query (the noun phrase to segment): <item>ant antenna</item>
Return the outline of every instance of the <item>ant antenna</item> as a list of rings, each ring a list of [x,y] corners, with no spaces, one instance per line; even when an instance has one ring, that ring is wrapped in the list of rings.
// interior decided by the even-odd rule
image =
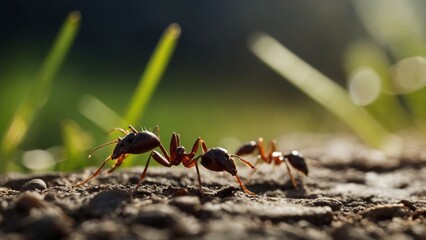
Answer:
[[[105,146],[116,143],[120,140],[113,140],[115,141],[108,142],[98,146],[91,150],[89,154],[88,158],[91,158],[92,153],[97,150]]]
[[[107,134],[107,135],[115,131],[119,131],[126,135],[129,133],[121,128],[114,128],[105,133]]]
[[[239,156],[237,155],[231,155],[231,157],[235,157],[239,159],[240,161],[244,163],[249,167],[253,169],[256,169],[251,163],[246,160],[245,160]]]

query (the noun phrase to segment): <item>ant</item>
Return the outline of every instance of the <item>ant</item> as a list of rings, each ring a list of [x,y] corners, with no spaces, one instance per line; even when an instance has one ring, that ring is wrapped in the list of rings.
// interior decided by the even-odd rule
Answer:
[[[89,157],[96,150],[108,145],[116,143],[113,153],[107,157],[97,171],[83,181],[73,186],[76,187],[83,185],[99,174],[107,161],[117,159],[116,163],[112,167],[108,172],[109,173],[121,165],[125,158],[130,154],[141,154],[152,150],[145,167],[133,192],[134,194],[141,184],[146,175],[151,157],[160,164],[167,167],[178,166],[181,162],[186,168],[196,167],[199,184],[199,190],[202,195],[201,179],[197,162],[198,159],[201,158],[201,164],[208,169],[214,171],[226,171],[235,177],[243,190],[249,194],[254,194],[246,188],[238,177],[236,167],[231,157],[236,157],[249,166],[254,168],[249,162],[235,155],[229,155],[225,149],[219,148],[207,149],[205,142],[200,137],[195,141],[191,153],[187,153],[184,147],[180,145],[180,138],[179,134],[173,133],[171,138],[170,147],[170,156],[162,145],[159,138],[153,133],[146,130],[139,132],[130,125],[129,128],[132,131],[126,131],[120,128],[116,128],[111,131],[117,130],[127,135],[114,141],[108,142],[97,147],[90,151]],[[195,158],[194,157],[201,143],[203,154]],[[154,150],[156,147],[160,147],[161,153]]]
[[[284,154],[276,150],[276,143],[274,139],[270,143],[269,150],[267,153],[263,144],[263,138],[260,138],[256,141],[251,141],[248,143],[243,145],[237,150],[236,155],[245,155],[253,153],[257,148],[258,152],[258,157],[264,161],[265,163],[279,165],[284,162],[286,166],[289,175],[293,186],[297,189],[297,185],[292,173],[288,164],[289,163],[293,168],[302,173],[306,176],[308,175],[308,168],[304,158],[299,152],[294,150],[288,154]],[[258,163],[256,161],[255,167]]]
[[[103,145],[98,146],[91,150],[88,157],[90,158],[93,152],[101,148],[111,144],[116,144],[112,154],[105,159],[99,169],[93,173],[93,174],[83,181],[72,186],[77,187],[82,185],[89,181],[100,173],[102,169],[105,165],[108,160],[113,160],[117,159],[114,165],[106,172],[110,173],[120,166],[125,159],[130,154],[139,154],[147,152],[159,147],[162,152],[166,153],[165,149],[162,145],[159,138],[152,132],[146,130],[139,132],[133,127],[129,125],[130,132],[119,128],[115,128],[109,132],[115,131],[119,131],[126,135],[122,139],[120,137],[116,140],[102,144]],[[154,131],[158,130],[157,126]]]

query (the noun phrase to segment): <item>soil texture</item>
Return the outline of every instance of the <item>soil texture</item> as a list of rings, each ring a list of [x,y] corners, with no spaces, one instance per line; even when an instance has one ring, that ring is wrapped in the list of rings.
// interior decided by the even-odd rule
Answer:
[[[149,167],[147,176],[135,195],[130,196],[144,168],[119,169],[109,174],[103,174],[77,189],[71,186],[90,175],[96,168],[90,168],[74,173],[53,173],[32,175],[18,174],[8,174],[0,177],[0,239],[217,239],[426,239],[426,145],[417,140],[405,141],[403,151],[396,157],[389,157],[378,151],[367,148],[351,137],[343,136],[293,136],[277,140],[282,150],[297,149],[308,158],[309,176],[297,176],[298,188],[293,187],[284,165],[275,167],[260,163],[255,173],[250,176],[250,170],[244,165],[238,165],[238,172],[247,188],[254,192],[255,197],[244,193],[231,175],[209,171],[200,166],[204,195],[200,197],[196,172],[181,166],[169,168],[161,167]],[[255,162],[256,157],[246,157],[248,161]]]

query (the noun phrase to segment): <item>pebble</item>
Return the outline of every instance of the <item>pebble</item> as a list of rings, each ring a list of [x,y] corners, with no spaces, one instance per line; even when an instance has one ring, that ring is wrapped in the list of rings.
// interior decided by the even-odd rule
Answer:
[[[118,207],[125,202],[130,201],[130,196],[128,192],[121,190],[110,190],[108,191],[100,192],[91,199],[84,207],[85,211],[92,217],[101,217],[110,213],[114,211]]]
[[[407,209],[404,205],[400,204],[385,204],[387,205],[382,205],[369,208],[365,210],[360,213],[363,218],[365,218],[378,221],[391,219],[394,217],[401,217],[407,214]]]
[[[41,179],[33,179],[23,184],[20,189],[20,192],[29,191],[41,190],[42,191],[48,188],[45,182]]]
[[[341,209],[343,204],[339,201],[335,199],[331,198],[324,197],[316,199],[315,199],[313,203],[316,206],[329,206],[333,211],[337,211]]]
[[[288,204],[288,205],[269,207],[260,206],[260,209],[251,209],[254,215],[258,215],[260,219],[264,220],[268,220],[272,222],[295,222],[299,221],[304,220],[315,225],[327,225],[331,223],[333,219],[333,214],[331,208],[327,206],[321,207],[304,207],[304,206]]]
[[[198,197],[192,196],[179,196],[181,197],[176,197],[170,201],[169,205],[175,206],[181,210],[182,211],[186,213],[194,215],[198,215],[200,213],[201,207],[200,201]]]
[[[43,200],[41,195],[37,193],[33,192],[25,192],[20,195],[16,202],[15,207],[14,207],[17,212],[27,214],[29,213],[31,209],[36,208],[41,209],[39,208],[44,208],[47,206],[45,201]]]
[[[181,213],[177,208],[166,205],[158,204],[147,206],[138,213],[133,219],[132,223],[140,224],[158,229],[162,229],[170,231],[175,236],[195,235],[199,233],[201,229],[197,219],[191,216]]]

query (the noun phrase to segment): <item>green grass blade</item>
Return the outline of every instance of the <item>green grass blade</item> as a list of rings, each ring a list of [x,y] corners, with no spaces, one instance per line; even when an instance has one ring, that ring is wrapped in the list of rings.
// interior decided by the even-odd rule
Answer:
[[[124,120],[130,124],[136,125],[140,125],[140,120],[142,117],[147,105],[157,86],[164,72],[173,53],[181,32],[180,26],[177,24],[171,24],[165,31],[158,43],[139,82],[138,86],[130,101],[125,115]]]
[[[360,107],[353,104],[346,91],[320,72],[305,62],[287,49],[274,39],[266,34],[258,34],[251,39],[249,46],[254,54],[270,67],[324,107],[344,122],[348,126],[363,140],[372,147],[380,148],[384,147],[384,144],[388,144],[390,139],[394,139],[378,122],[369,115]]]
[[[6,132],[2,139],[0,154],[4,161],[8,161],[13,153],[18,147],[24,138],[28,129],[35,118],[39,110],[44,104],[48,98],[49,92],[54,78],[65,58],[78,32],[81,17],[79,12],[71,12],[68,16],[61,28],[42,66],[30,93],[24,98],[18,107]],[[4,172],[7,167],[7,162],[0,164],[0,172]]]
[[[414,1],[384,0],[366,1],[352,0],[355,12],[371,36],[386,47],[397,61],[401,59],[417,55],[426,55],[426,35],[424,21],[421,16],[421,10],[425,5],[423,1],[416,2]]]
[[[58,164],[58,170],[63,171],[67,171],[80,169],[88,165],[87,153],[89,149],[92,145],[92,141],[91,137],[87,133],[83,131],[77,123],[71,120],[65,120],[62,124],[63,140],[64,144],[63,148],[65,159]]]
[[[126,122],[113,110],[104,103],[95,97],[90,95],[87,95],[82,98],[79,105],[79,109],[80,113],[97,125],[105,132],[109,132],[112,129],[119,126],[121,127],[125,126]]]

